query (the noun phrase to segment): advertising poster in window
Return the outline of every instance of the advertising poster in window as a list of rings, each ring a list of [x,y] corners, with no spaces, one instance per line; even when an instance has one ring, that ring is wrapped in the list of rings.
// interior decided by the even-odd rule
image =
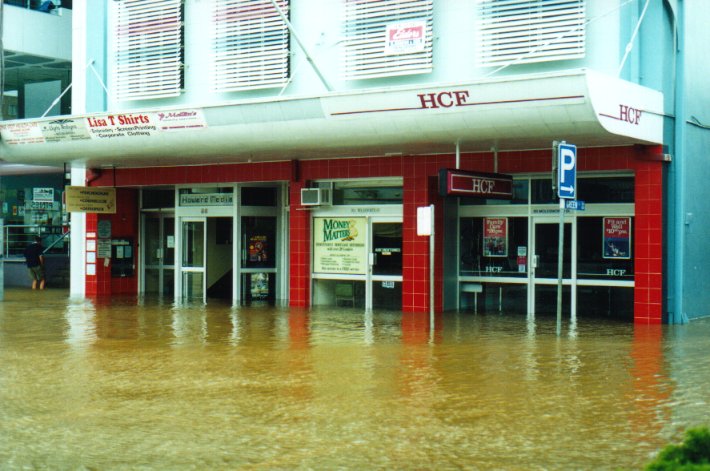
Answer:
[[[313,231],[313,269],[314,273],[335,274],[366,274],[367,266],[366,237],[367,233],[366,229],[367,225],[366,218],[360,217],[315,217]]]
[[[508,218],[484,218],[483,223],[483,256],[488,257],[507,257],[508,253]]]
[[[249,236],[248,251],[249,262],[263,262],[268,260],[268,237],[265,235],[253,235]]]
[[[387,25],[386,31],[385,55],[394,55],[416,53],[424,51],[425,47],[426,21],[409,21],[407,22],[395,23]]]
[[[631,217],[605,217],[603,220],[603,259],[631,259]]]

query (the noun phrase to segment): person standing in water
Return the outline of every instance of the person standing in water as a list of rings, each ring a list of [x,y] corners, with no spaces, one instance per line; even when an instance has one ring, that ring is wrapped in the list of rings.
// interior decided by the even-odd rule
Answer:
[[[45,278],[44,261],[43,248],[41,244],[41,239],[38,235],[34,237],[34,242],[27,246],[24,252],[26,263],[32,282],[32,289],[35,290],[39,287],[40,291],[45,288]]]

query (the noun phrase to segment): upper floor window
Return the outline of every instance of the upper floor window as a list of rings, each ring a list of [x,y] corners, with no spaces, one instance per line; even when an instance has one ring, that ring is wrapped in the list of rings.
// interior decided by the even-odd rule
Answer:
[[[432,0],[344,0],[345,8],[344,35],[344,78],[350,80],[425,73],[432,72],[432,37],[433,11]]]
[[[289,34],[288,27],[270,0],[218,0],[213,2],[213,54],[213,87],[216,92],[224,92],[285,86],[289,78]],[[289,0],[278,0],[277,4],[284,16],[289,17]]]
[[[492,66],[508,64],[518,64],[581,58],[585,55],[585,0],[480,0],[478,29],[480,36],[480,49],[478,60],[480,66]]]
[[[120,0],[109,3],[113,5],[114,31],[113,53],[115,57],[112,88],[115,100],[130,100],[172,97],[180,94],[183,84],[183,21],[182,0]]]

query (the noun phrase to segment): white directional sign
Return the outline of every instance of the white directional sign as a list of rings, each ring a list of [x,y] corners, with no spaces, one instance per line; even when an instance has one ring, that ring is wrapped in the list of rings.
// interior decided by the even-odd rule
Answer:
[[[558,149],[558,197],[561,199],[576,199],[576,146],[569,144],[559,144]]]

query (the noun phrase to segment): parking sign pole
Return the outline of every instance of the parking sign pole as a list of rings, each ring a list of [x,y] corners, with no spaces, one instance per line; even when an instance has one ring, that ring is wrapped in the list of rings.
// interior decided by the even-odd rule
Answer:
[[[564,231],[564,217],[566,205],[566,200],[576,200],[576,146],[568,144],[564,141],[558,143],[554,141],[553,146],[557,154],[557,173],[556,171],[557,195],[559,199],[559,224],[558,247],[558,272],[557,295],[557,336],[561,335],[562,290],[563,286]],[[555,170],[553,162],[553,172]]]
[[[556,328],[556,332],[559,337],[561,334],[561,323],[562,301],[563,271],[563,260],[564,252],[563,254],[564,242],[564,224],[565,200],[560,197],[559,204],[559,223],[558,246],[558,276],[557,285]]]

